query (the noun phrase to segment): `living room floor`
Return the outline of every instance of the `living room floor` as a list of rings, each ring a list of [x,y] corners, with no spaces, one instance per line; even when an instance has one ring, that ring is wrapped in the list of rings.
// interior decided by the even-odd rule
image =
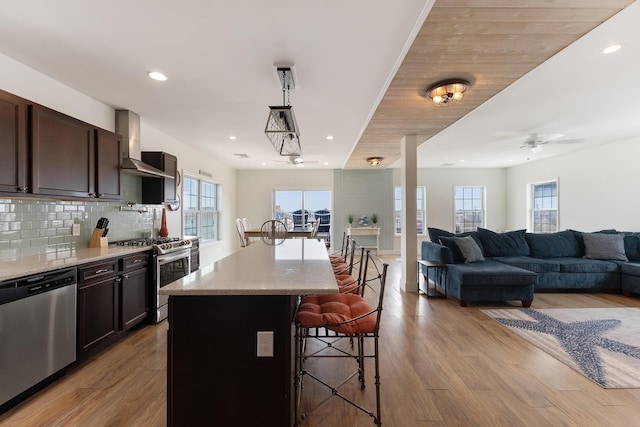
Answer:
[[[483,308],[520,307],[519,302],[474,304],[462,309],[454,299],[427,299],[425,294],[399,292],[400,262],[396,257],[389,257],[389,276],[381,328],[381,365],[382,423],[386,426],[559,426],[636,426],[640,417],[640,389],[604,389],[531,344],[518,337],[479,311]],[[61,379],[17,407],[0,416],[0,426],[165,426],[166,419],[166,320],[158,325],[138,328],[126,338],[91,360],[73,368]],[[538,293],[531,308],[608,307],[640,307],[640,299],[601,293]],[[333,399],[309,415],[302,426],[373,426],[372,419],[337,399]],[[362,402],[371,405],[374,400],[373,379],[369,379]],[[329,359],[319,361],[328,372],[339,371]],[[311,383],[303,393],[312,397],[316,392]]]

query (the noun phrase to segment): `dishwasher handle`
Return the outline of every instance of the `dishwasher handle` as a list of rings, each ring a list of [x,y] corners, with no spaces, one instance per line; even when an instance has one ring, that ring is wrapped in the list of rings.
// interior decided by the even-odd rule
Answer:
[[[77,269],[74,267],[21,278],[5,282],[0,285],[0,304],[3,304],[62,287],[72,285],[77,283]]]

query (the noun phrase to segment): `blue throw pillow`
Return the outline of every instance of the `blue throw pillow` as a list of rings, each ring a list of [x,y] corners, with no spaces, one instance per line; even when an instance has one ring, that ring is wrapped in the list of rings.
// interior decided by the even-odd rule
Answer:
[[[454,233],[441,229],[438,228],[428,227],[428,234],[431,241],[435,243],[439,243],[440,239],[440,237],[453,237]]]
[[[454,263],[465,263],[465,258],[456,243],[455,238],[466,237],[471,236],[475,242],[482,253],[482,245],[479,237],[477,232],[466,232],[464,233],[456,234],[452,234],[449,236],[443,236],[439,237],[439,243],[444,246],[448,247],[451,251]]]
[[[538,258],[565,257],[582,257],[583,252],[579,243],[572,231],[566,230],[561,232],[551,233],[526,233],[525,238],[530,250],[530,256]]]
[[[526,230],[521,230],[499,233],[479,227],[477,231],[481,241],[485,257],[491,257],[514,256],[528,256],[530,252],[525,236]]]

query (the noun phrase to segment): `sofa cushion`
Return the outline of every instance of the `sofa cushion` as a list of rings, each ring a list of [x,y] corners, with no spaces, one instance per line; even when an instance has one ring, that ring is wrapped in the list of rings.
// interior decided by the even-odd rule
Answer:
[[[463,237],[454,237],[452,238],[457,246],[463,258],[465,263],[471,263],[473,262],[484,261],[485,259],[480,248],[472,236],[467,236]]]
[[[617,273],[619,268],[617,263],[601,260],[596,260],[584,258],[563,257],[563,258],[550,259],[559,262],[561,273]]]
[[[524,257],[501,257],[493,258],[497,261],[516,267],[537,273],[560,273],[560,264],[557,260],[553,260],[523,256]]]
[[[536,273],[491,260],[467,264],[458,264],[447,266],[447,281],[452,280],[462,285],[483,286],[487,286],[496,285],[500,286],[509,285],[517,286],[526,285],[534,285],[538,282]]]
[[[624,235],[619,233],[614,234],[602,233],[583,233],[583,237],[585,246],[585,258],[601,260],[614,260],[629,261],[625,253],[624,242]]]
[[[502,233],[498,233],[479,227],[477,232],[480,238],[485,256],[490,257],[513,256],[528,256],[530,252],[529,247],[525,239],[526,230],[520,230]]]
[[[525,238],[528,244],[530,251],[530,256],[538,258],[567,257],[581,257],[583,254],[581,247],[573,232],[568,230],[554,233],[526,233]]]
[[[640,276],[640,264],[628,263],[624,264],[622,264],[620,268],[621,273],[625,275],[636,276]]]
[[[640,261],[640,233],[634,232],[624,233],[624,243],[625,253],[629,261]]]

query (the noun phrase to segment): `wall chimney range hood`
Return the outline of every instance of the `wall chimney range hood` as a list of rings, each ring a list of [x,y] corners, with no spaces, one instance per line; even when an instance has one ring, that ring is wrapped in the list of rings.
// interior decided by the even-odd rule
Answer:
[[[128,110],[116,110],[115,115],[115,130],[123,139],[123,151],[122,168],[125,173],[147,177],[158,178],[175,178],[156,168],[141,161],[140,130],[140,118],[138,114]]]

